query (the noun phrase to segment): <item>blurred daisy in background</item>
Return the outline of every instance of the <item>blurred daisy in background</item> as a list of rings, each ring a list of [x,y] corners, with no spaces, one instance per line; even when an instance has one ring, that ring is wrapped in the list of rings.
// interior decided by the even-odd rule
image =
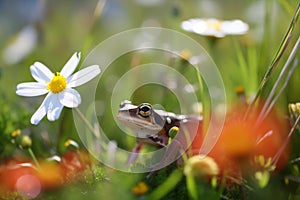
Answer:
[[[227,35],[239,35],[246,34],[249,29],[249,25],[246,23],[242,21],[237,19],[233,20],[221,20],[213,18],[191,18],[181,23],[181,28],[186,31],[195,33],[200,35],[216,37],[217,38],[221,38],[226,36]]]
[[[150,0],[152,1],[146,0],[136,0],[137,3],[141,5],[146,6],[152,7],[157,6],[164,3],[166,2],[163,0]]]
[[[29,54],[34,50],[38,42],[38,33],[35,27],[31,25],[24,27],[19,33],[18,33],[11,38],[8,43],[4,50],[2,55],[4,60],[7,64],[15,64],[21,61],[22,60]]]

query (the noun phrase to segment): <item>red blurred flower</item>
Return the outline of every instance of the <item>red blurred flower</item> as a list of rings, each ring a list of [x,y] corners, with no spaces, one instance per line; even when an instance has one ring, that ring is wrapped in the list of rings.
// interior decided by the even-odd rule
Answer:
[[[62,156],[61,165],[61,167],[63,171],[63,175],[66,181],[72,181],[79,178],[78,174],[83,173],[85,170],[90,168],[91,166],[91,158],[87,151],[83,151],[77,150],[73,150],[66,153]]]
[[[3,192],[7,192],[16,191],[28,198],[34,198],[38,196],[42,190],[59,186],[62,184],[62,178],[61,180],[62,174],[59,165],[56,163],[48,163],[46,162],[40,163],[40,167],[38,168],[29,161],[23,160],[10,160],[3,164],[0,168],[0,186]]]
[[[7,162],[0,167],[0,182],[1,188],[9,190],[15,190],[17,181],[23,176],[27,175],[31,175],[35,177],[36,177],[37,171],[36,167],[34,167],[34,165],[29,162],[23,161],[11,160]]]
[[[30,161],[23,159],[13,159],[6,162],[0,165],[0,196],[9,196],[12,191],[16,191],[27,198],[34,198],[38,196],[42,190],[54,188],[61,186],[65,183],[71,181],[78,180],[79,175],[89,168],[91,163],[90,158],[86,151],[77,150],[68,152],[62,156],[61,161],[56,162],[52,161],[39,161],[39,167],[37,167]]]

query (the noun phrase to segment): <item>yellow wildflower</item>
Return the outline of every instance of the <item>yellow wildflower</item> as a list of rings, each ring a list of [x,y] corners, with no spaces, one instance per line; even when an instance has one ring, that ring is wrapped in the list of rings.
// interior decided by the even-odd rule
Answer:
[[[13,137],[16,137],[21,134],[21,130],[19,129],[16,130],[11,133],[12,138]]]
[[[136,195],[142,195],[146,193],[147,193],[147,192],[149,189],[148,185],[144,182],[140,182],[132,188],[132,193]]]

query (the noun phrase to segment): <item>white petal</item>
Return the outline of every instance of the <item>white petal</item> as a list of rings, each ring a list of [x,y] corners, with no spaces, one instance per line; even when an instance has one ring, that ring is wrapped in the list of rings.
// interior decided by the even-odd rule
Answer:
[[[77,72],[67,79],[67,86],[70,87],[76,87],[81,85],[89,81],[98,75],[101,71],[98,65],[94,65],[87,67]]]
[[[46,115],[48,106],[50,101],[48,100],[51,100],[51,96],[53,96],[52,93],[49,93],[45,98],[44,100],[38,109],[33,115],[31,118],[31,123],[37,125],[44,116]]]
[[[22,96],[37,96],[45,94],[48,92],[50,92],[45,88],[47,87],[46,84],[37,82],[25,82],[27,83],[22,83],[17,85],[17,87],[16,94]]]
[[[75,70],[80,60],[80,58],[81,54],[76,52],[72,55],[72,56],[64,66],[60,73],[60,74],[66,78],[68,78]]]
[[[32,66],[31,64],[30,70],[32,75],[35,80],[41,83],[45,83],[50,81],[53,77],[53,73],[43,64],[39,62],[35,62]]]
[[[61,104],[67,107],[72,108],[76,107],[81,103],[81,99],[80,95],[76,90],[69,88],[67,89],[66,89],[62,92],[58,94],[58,97]]]
[[[234,20],[230,21],[224,21],[222,25],[222,30],[227,34],[233,34],[231,35],[238,34],[236,35],[240,34],[244,34],[248,32],[247,31],[249,30],[249,25],[240,20]]]
[[[192,31],[193,29],[192,23],[189,21],[183,21],[181,24],[181,28],[186,31]]]
[[[52,94],[51,102],[49,102],[47,114],[47,117],[49,121],[54,121],[58,119],[64,106],[60,103],[58,99],[58,95],[54,94],[53,96]]]

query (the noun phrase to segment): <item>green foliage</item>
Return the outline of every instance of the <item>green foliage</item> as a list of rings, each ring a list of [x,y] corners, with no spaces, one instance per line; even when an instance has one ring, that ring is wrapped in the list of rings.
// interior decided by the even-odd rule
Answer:
[[[2,158],[11,156],[14,146],[11,142],[12,138],[11,134],[16,130],[19,129],[23,129],[28,127],[29,125],[29,120],[30,116],[28,112],[17,105],[13,103],[8,104],[7,98],[6,100],[4,97],[0,98],[0,108],[1,106],[0,113],[0,154]]]

